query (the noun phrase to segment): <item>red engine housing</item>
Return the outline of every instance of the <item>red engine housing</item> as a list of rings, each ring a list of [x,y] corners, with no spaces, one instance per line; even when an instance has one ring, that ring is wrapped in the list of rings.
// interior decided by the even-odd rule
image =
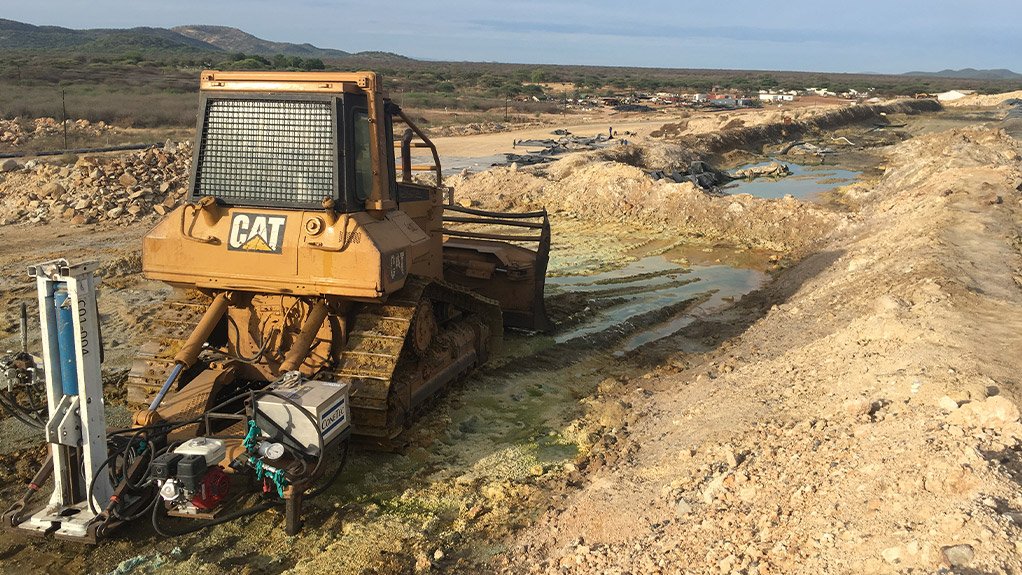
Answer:
[[[216,508],[225,498],[228,494],[230,486],[230,477],[218,466],[210,468],[204,476],[198,489],[191,500],[192,504],[198,509],[206,511]]]

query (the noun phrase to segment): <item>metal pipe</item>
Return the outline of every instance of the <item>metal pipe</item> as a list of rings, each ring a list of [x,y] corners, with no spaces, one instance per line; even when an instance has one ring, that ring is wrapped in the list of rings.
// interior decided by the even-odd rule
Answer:
[[[203,346],[227,309],[228,303],[226,293],[222,292],[216,296],[191,334],[174,358],[175,364],[168,378],[150,405],[149,410],[156,411],[162,401],[183,370],[194,365]]]
[[[285,373],[297,369],[307,356],[320,329],[327,316],[328,309],[324,300],[319,300],[313,307],[299,334],[288,351],[280,367],[281,372]]]
[[[152,402],[149,407],[149,411],[156,411],[162,401],[172,385],[179,376],[184,367],[184,365],[180,363],[176,363],[170,375]]]
[[[61,379],[62,391],[64,395],[78,395],[77,366],[75,344],[74,320],[71,306],[68,300],[69,293],[66,282],[58,282],[55,287],[54,294],[54,307],[56,315],[56,326],[59,354],[59,361],[61,365]]]
[[[165,143],[149,143],[145,144],[130,144],[113,146],[56,150],[20,152],[0,153],[0,159],[25,157],[34,156],[52,156],[72,153],[77,154],[140,150],[151,148],[163,148]]]

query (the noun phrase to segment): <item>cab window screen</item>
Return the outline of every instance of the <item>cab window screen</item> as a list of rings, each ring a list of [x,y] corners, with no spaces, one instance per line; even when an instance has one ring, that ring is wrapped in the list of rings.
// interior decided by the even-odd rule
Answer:
[[[213,196],[229,204],[269,204],[273,205],[318,204],[326,197],[334,197],[334,152],[332,118],[332,103],[327,101],[208,99],[196,174],[194,196]]]
[[[353,115],[354,151],[354,193],[357,201],[362,204],[369,197],[372,187],[372,160],[370,138],[370,125],[367,112],[362,110],[356,110]]]

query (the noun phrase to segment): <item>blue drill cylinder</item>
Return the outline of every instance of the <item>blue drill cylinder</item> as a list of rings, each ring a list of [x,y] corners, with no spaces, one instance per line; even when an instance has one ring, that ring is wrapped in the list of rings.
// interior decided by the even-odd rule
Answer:
[[[54,298],[54,303],[57,328],[57,334],[62,391],[66,395],[78,395],[78,388],[75,343],[75,337],[72,306],[68,300],[68,290],[65,282],[55,283]]]

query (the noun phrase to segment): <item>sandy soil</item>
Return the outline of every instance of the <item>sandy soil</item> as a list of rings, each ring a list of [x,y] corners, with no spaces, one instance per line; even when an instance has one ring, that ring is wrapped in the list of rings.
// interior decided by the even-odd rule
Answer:
[[[1022,569],[1018,522],[1022,522],[1020,442],[1017,334],[1022,327],[1022,175],[1019,143],[993,128],[946,129],[977,120],[936,116],[913,116],[906,131],[920,135],[895,146],[856,151],[883,167],[876,176],[837,191],[834,204],[705,195],[688,185],[654,182],[641,171],[650,162],[677,161],[691,152],[640,135],[636,149],[582,153],[530,170],[505,168],[449,180],[458,197],[490,208],[549,206],[555,233],[551,272],[602,293],[586,295],[552,282],[547,298],[558,330],[545,336],[511,335],[506,354],[435,402],[410,432],[405,453],[355,453],[338,486],[311,503],[303,533],[287,538],[275,512],[173,540],[158,538],[144,522],[95,548],[13,536],[0,538],[0,571],[60,573],[413,573],[872,573],[921,572],[1017,573]],[[15,328],[13,302],[31,296],[24,265],[56,256],[100,259],[105,269],[101,307],[110,348],[108,395],[119,394],[114,373],[126,366],[167,288],[138,278],[137,245],[150,220],[123,225],[46,223],[0,226],[3,345],[11,346]],[[0,500],[11,501],[38,462],[39,442],[4,420],[0,456]],[[746,272],[749,295],[705,309],[715,291],[698,287],[682,299],[673,295],[709,270],[702,265],[727,264]],[[655,310],[582,337],[567,336],[600,313],[613,313],[626,290],[651,292]],[[444,154],[490,155],[515,138],[540,137],[542,130],[458,138],[440,144]],[[687,318],[679,333],[631,351],[620,351],[627,338],[677,316]],[[657,117],[615,122],[615,129],[653,130],[671,121]],[[742,115],[743,126],[779,120],[771,110]],[[625,274],[626,283],[593,284],[602,274]],[[658,272],[626,270],[648,261],[662,262]],[[607,126],[588,124],[568,129],[596,134]],[[713,117],[705,130],[720,130],[722,118]],[[4,194],[19,193],[9,180]],[[934,134],[925,126],[944,121]]]
[[[1019,534],[1019,399],[1017,333],[1022,327],[1022,203],[1019,143],[994,131],[954,131],[913,140],[890,152],[891,170],[870,190],[870,200],[851,228],[820,244],[817,253],[780,274],[767,289],[742,301],[732,312],[688,330],[694,336],[716,332],[735,336],[679,374],[659,366],[642,379],[620,383],[603,401],[627,404],[615,449],[631,454],[622,462],[589,475],[578,492],[553,502],[498,560],[509,572],[608,573],[884,573],[969,568],[960,572],[1013,573],[1022,568]],[[727,320],[744,313],[747,325],[738,329]]]

